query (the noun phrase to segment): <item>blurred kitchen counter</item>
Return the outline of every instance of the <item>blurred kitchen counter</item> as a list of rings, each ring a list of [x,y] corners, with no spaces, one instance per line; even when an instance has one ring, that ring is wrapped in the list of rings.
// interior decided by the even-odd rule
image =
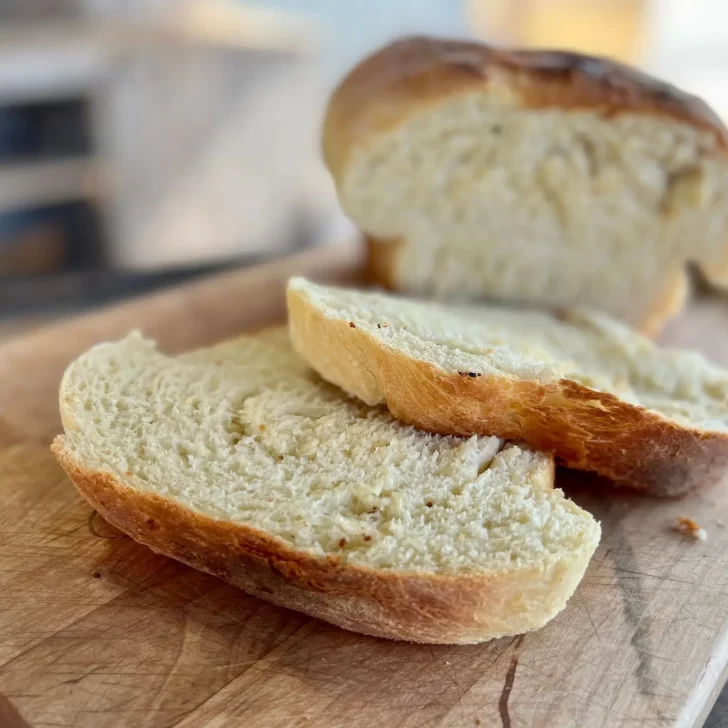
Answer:
[[[154,12],[143,4],[128,14],[120,2],[84,3],[86,10],[64,20],[14,19],[0,15],[0,108],[14,110],[21,104],[38,108],[62,101],[79,105],[79,120],[89,141],[82,154],[51,161],[40,156],[0,161],[0,212],[9,213],[82,200],[100,216],[99,257],[106,267],[140,272],[224,262],[247,253],[282,253],[308,243],[336,209],[334,189],[319,160],[317,126],[324,95],[318,72],[318,24],[293,15],[221,0],[169,0]]]

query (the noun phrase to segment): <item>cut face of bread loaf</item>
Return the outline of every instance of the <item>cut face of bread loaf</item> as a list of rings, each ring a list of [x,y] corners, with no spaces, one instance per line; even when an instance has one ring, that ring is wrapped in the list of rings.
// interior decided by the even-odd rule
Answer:
[[[569,53],[496,50],[477,44],[419,38],[394,43],[355,68],[332,97],[326,117],[323,143],[326,160],[334,176],[343,208],[370,238],[372,265],[377,280],[395,290],[444,298],[484,298],[560,307],[582,306],[604,311],[649,333],[656,332],[665,319],[681,308],[687,292],[686,263],[695,261],[717,285],[728,282],[728,131],[701,101],[619,64]]]
[[[699,353],[662,350],[624,325],[602,315],[573,312],[559,318],[539,312],[492,307],[458,306],[402,299],[391,295],[319,286],[294,278],[289,284],[288,297],[290,332],[295,349],[324,377],[372,405],[385,402],[395,416],[430,432],[464,435],[489,432],[505,438],[522,440],[534,447],[555,454],[571,467],[594,471],[621,483],[656,495],[676,495],[723,477],[728,466],[728,372],[708,363]]]
[[[553,486],[552,458],[492,437],[446,437],[420,432],[393,419],[385,408],[371,408],[324,382],[292,352],[285,329],[255,337],[243,338],[174,359],[163,355],[138,335],[94,348],[70,366],[61,384],[60,403],[66,433],[54,442],[54,452],[83,496],[111,523],[150,548],[217,575],[259,597],[362,633],[421,642],[470,643],[538,628],[557,614],[575,589],[599,540],[599,525]]]

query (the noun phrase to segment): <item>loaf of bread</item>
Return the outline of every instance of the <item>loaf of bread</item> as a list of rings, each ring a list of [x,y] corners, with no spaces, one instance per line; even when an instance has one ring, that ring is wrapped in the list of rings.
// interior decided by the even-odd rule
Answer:
[[[599,540],[600,528],[593,518],[553,488],[552,457],[491,437],[452,437],[427,434],[394,420],[384,408],[371,408],[322,381],[293,353],[284,328],[171,359],[138,335],[94,348],[68,367],[60,388],[60,404],[65,432],[53,444],[55,454],[83,496],[111,523],[148,547],[218,576],[259,597],[362,633],[420,642],[471,643],[538,628],[557,614],[575,589]]]
[[[574,312],[557,317],[541,312],[494,307],[449,305],[402,299],[392,295],[319,286],[294,278],[288,288],[289,323],[293,346],[321,375],[371,405],[385,403],[394,415],[427,431],[464,436],[483,433],[524,441],[536,449],[553,453],[571,467],[597,472],[622,484],[656,495],[678,495],[697,485],[707,485],[723,477],[728,467],[728,372],[710,364],[698,353],[662,350],[644,337],[604,315]]]
[[[497,50],[480,44],[415,38],[397,42],[356,66],[333,95],[325,119],[323,147],[343,208],[369,237],[374,279],[396,290],[441,298],[486,298],[559,307],[584,306],[604,311],[648,333],[655,333],[666,318],[680,309],[687,294],[686,264],[695,262],[715,285],[728,284],[728,130],[702,101],[617,63],[571,53]]]

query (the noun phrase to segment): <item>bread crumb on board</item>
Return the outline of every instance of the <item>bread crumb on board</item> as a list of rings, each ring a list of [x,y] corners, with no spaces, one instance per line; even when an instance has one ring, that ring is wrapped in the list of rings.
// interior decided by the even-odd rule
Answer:
[[[679,516],[675,528],[682,533],[700,541],[707,541],[707,532],[695,521],[691,518],[683,516]]]

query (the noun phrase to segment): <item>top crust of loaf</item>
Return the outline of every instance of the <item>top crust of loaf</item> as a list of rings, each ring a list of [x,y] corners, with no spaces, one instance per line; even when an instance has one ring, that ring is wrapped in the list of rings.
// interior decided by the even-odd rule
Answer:
[[[323,142],[325,158],[334,176],[339,176],[351,147],[370,136],[392,128],[416,107],[433,103],[443,97],[488,86],[491,93],[526,109],[558,108],[569,109],[592,109],[606,117],[626,112],[660,115],[713,132],[723,150],[728,150],[728,129],[702,100],[648,75],[611,60],[571,52],[497,49],[483,44],[413,36],[397,41],[364,60],[347,76],[332,96],[326,115]]]

